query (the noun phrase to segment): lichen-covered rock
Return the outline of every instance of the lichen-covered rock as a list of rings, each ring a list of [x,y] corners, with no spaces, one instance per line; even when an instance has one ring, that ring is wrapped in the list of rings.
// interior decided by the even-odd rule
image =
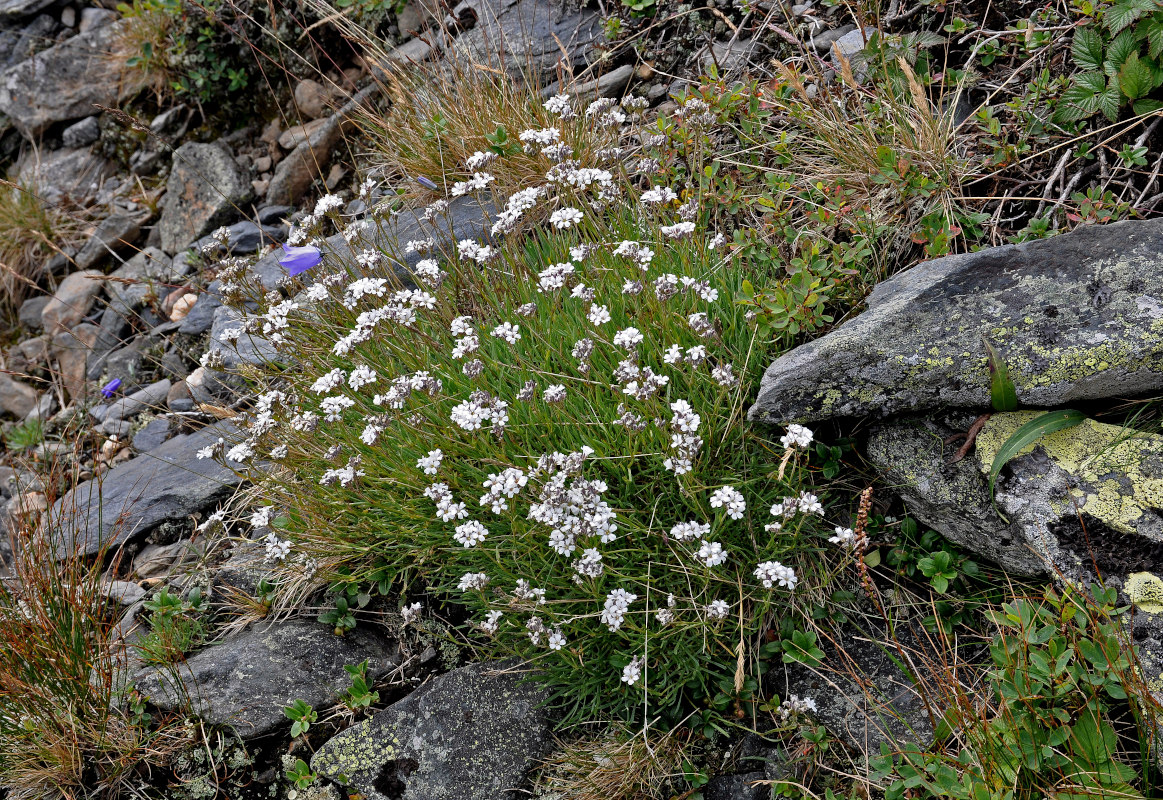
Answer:
[[[1138,395],[1163,390],[1163,219],[1087,227],[1050,239],[947,257],[924,263],[879,285],[869,298],[867,311],[829,334],[781,356],[766,371],[750,419],[771,422],[809,421],[835,417],[880,416],[945,408],[989,408],[989,378],[984,337],[989,339],[1009,369],[1021,404],[1027,407],[1055,407],[1088,400]]]
[[[932,421],[895,423],[875,429],[868,442],[868,456],[898,489],[913,513],[955,542],[1013,572],[1026,575],[1058,574],[1075,580],[1092,580],[1101,575],[1124,575],[1145,570],[1163,572],[1163,437],[1087,420],[1078,426],[1052,433],[1023,449],[1002,471],[996,485],[995,502],[1008,524],[993,510],[988,494],[988,475],[998,451],[1020,426],[1042,412],[1027,411],[993,414],[978,434],[974,454],[952,467],[945,464],[956,446],[942,443],[952,429]]]
[[[347,776],[347,786],[372,800],[513,800],[529,768],[551,748],[549,717],[540,705],[546,698],[544,691],[522,679],[528,675],[509,662],[472,664],[436,678],[392,706],[327,741],[311,760],[312,769],[326,777]]]
[[[321,711],[333,704],[351,687],[351,677],[343,667],[367,661],[370,680],[378,679],[399,665],[399,645],[371,626],[361,626],[342,637],[335,636],[331,629],[313,620],[300,619],[253,627],[202,650],[187,659],[175,672],[187,686],[176,686],[174,668],[150,669],[138,676],[137,687],[155,706],[170,711],[183,710],[187,691],[194,712],[213,725],[231,725],[244,740],[266,736],[292,724],[282,711],[298,698]]]

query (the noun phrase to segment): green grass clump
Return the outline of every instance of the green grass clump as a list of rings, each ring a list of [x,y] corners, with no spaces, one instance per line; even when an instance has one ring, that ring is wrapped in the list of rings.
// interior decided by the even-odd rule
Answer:
[[[294,300],[267,297],[259,324],[283,354],[258,376],[264,387],[247,439],[233,447],[229,457],[270,459],[278,466],[255,476],[269,505],[256,519],[275,523],[268,544],[298,602],[324,579],[340,594],[342,609],[324,616],[342,632],[374,593],[431,591],[465,607],[482,644],[494,654],[517,654],[535,662],[573,718],[682,719],[698,702],[725,694],[750,702],[772,647],[763,636],[772,618],[789,614],[800,592],[819,580],[818,555],[831,533],[808,478],[806,449],[775,431],[747,425],[743,414],[771,354],[746,307],[733,302],[749,268],[725,249],[697,195],[637,184],[628,151],[598,164],[553,163],[552,133],[540,145],[524,139],[556,181],[533,185],[507,209],[536,207],[548,220],[523,237],[502,237],[520,214],[502,213],[492,246],[462,241],[456,253],[434,254],[416,267],[414,292],[396,282],[391,265],[401,254],[377,250],[359,223],[348,231],[358,261],[339,262],[330,252],[290,290]],[[326,197],[299,233],[300,241],[323,233],[336,217]],[[584,113],[592,126],[615,127],[634,113],[606,104]],[[816,658],[809,634],[796,633],[783,652],[787,660]],[[697,99],[684,112],[707,129],[716,123]]]

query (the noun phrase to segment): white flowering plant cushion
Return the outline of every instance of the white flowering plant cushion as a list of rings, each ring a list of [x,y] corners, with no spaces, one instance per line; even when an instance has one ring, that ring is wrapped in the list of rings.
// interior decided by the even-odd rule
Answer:
[[[552,132],[531,131],[521,137],[526,152],[544,153],[546,180],[511,197],[494,199],[502,210],[488,242],[461,241],[452,252],[434,252],[430,241],[399,242],[398,253],[369,248],[377,216],[344,229],[357,258],[343,263],[325,251],[322,264],[262,301],[248,328],[274,342],[281,356],[254,375],[263,387],[243,446],[265,464],[253,475],[279,533],[270,549],[286,577],[284,603],[300,602],[321,586],[385,589],[404,606],[424,591],[466,607],[477,641],[501,654],[517,654],[534,662],[572,712],[586,716],[683,716],[696,703],[761,669],[755,654],[772,620],[793,610],[804,577],[833,531],[803,469],[812,433],[800,427],[788,434],[747,425],[744,414],[770,352],[743,307],[733,302],[747,273],[717,232],[704,229],[699,199],[684,186],[653,186],[654,160],[641,175],[630,147],[613,149],[602,163],[582,164],[561,156]],[[604,100],[584,111],[557,97],[551,102],[637,142],[646,134],[627,123],[637,105],[620,108]],[[342,219],[331,206],[309,217],[297,240],[308,242]],[[416,249],[424,255],[406,286],[393,277],[392,261]],[[487,201],[487,174],[468,189]],[[521,224],[535,204],[541,213],[531,229]],[[434,220],[446,207],[440,201],[426,213]]]

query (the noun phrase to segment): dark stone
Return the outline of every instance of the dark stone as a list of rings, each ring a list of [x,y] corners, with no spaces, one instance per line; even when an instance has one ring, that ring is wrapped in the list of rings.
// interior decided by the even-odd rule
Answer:
[[[329,739],[311,759],[312,769],[329,778],[347,775],[348,785],[369,800],[509,800],[525,779],[525,773],[552,748],[550,720],[541,705],[548,698],[545,690],[523,679],[528,675],[513,662],[474,663],[431,680],[399,702]]]
[[[274,226],[283,224],[285,220],[293,211],[292,207],[287,205],[268,205],[258,209],[257,216],[258,223],[265,226],[270,225]]]
[[[1163,219],[1084,227],[1054,238],[936,259],[919,265],[878,285],[868,300],[869,310],[830,333],[781,356],[766,370],[750,419],[777,423],[870,415],[884,416],[943,408],[990,408],[989,373],[983,336],[988,338],[1006,364],[1023,407],[1056,407],[1116,397],[1124,398],[1163,391]]]
[[[274,224],[260,226],[250,221],[242,221],[229,226],[228,253],[237,255],[254,253],[267,246],[285,241],[289,231],[285,226]],[[194,243],[193,248],[199,252],[217,254],[221,254],[223,249],[218,241],[211,236],[206,236]]]
[[[158,707],[165,711],[183,711],[188,691],[195,713],[212,725],[230,725],[246,740],[289,730],[291,722],[281,710],[298,698],[321,711],[338,700],[351,685],[351,677],[342,667],[367,661],[371,681],[399,666],[399,646],[372,625],[362,625],[340,637],[314,620],[297,619],[252,627],[189,657],[184,664],[175,669],[149,669],[138,675],[137,687]],[[174,687],[174,675],[187,683],[186,687]]]
[[[7,23],[33,14],[53,4],[54,0],[0,0],[0,19]]]
[[[199,335],[209,331],[213,323],[216,310],[222,305],[220,294],[221,282],[215,281],[200,294],[197,301],[182,321],[178,330],[180,334],[191,335]]]
[[[141,230],[138,221],[126,214],[114,214],[101,221],[93,235],[75,256],[74,260],[78,268],[84,270],[97,266],[108,258],[110,254],[122,254],[132,247],[140,235]]]
[[[755,783],[766,779],[763,772],[750,772],[752,773],[715,776],[709,780],[703,792],[705,800],[767,800],[771,797],[769,786],[764,783]]]
[[[62,133],[62,144],[66,147],[72,148],[89,146],[101,136],[97,116],[89,116],[67,127]]]
[[[110,353],[101,364],[95,375],[92,367],[90,367],[89,380],[98,380],[104,375],[109,382],[118,378],[122,381],[122,391],[132,391],[141,385],[142,381],[141,377],[145,370],[144,365],[145,355],[142,349],[147,346],[144,337],[138,337],[129,344]]]
[[[229,496],[241,481],[239,475],[212,459],[196,459],[197,451],[216,442],[221,437],[235,436],[235,428],[227,422],[219,422],[194,433],[176,436],[146,455],[140,455],[114,468],[99,479],[81,483],[56,503],[53,516],[59,520],[64,541],[60,554],[75,550],[86,557],[96,555],[104,544],[112,550],[142,536],[163,522],[186,519],[191,515],[205,510]]]
[[[171,417],[157,417],[146,424],[138,433],[133,436],[132,443],[133,448],[140,453],[148,453],[161,446],[165,441],[169,439],[174,430]]]

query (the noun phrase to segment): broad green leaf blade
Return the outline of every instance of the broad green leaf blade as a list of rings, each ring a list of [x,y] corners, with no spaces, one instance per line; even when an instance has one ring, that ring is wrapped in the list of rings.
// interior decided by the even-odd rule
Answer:
[[[989,486],[990,497],[993,497],[996,479],[1002,468],[1025,447],[1052,433],[1075,426],[1084,421],[1085,416],[1077,410],[1060,410],[1043,414],[1021,426],[999,449],[991,467]]]
[[[1153,76],[1150,67],[1145,63],[1141,61],[1137,52],[1130,55],[1119,70],[1119,80],[1122,91],[1131,100],[1137,99],[1148,93],[1153,87]]]
[[[1004,412],[1017,410],[1018,404],[1015,385],[1009,375],[1007,366],[990,342],[982,337],[987,352],[990,381],[991,402],[995,411]]]
[[[1103,63],[1103,44],[1102,37],[1090,27],[1077,29],[1072,42],[1072,55],[1076,65],[1082,70],[1088,72],[1101,70]]]

